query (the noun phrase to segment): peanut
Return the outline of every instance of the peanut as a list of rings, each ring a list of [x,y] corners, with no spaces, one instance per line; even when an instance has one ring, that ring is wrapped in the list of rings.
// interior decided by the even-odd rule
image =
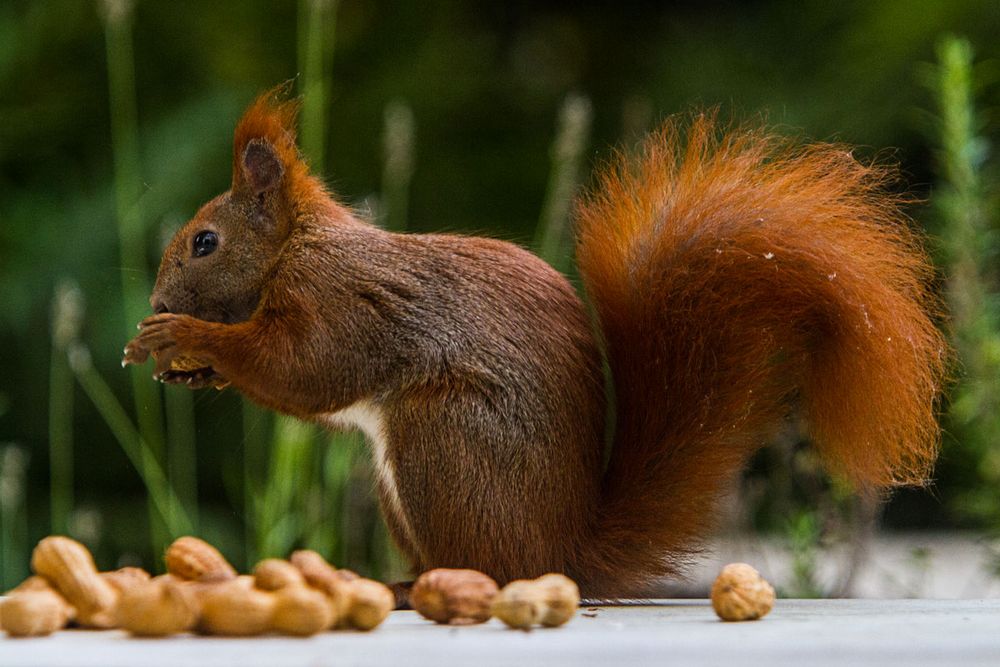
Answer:
[[[410,593],[410,601],[414,609],[425,617],[438,623],[457,625],[481,623],[490,619],[490,605],[498,590],[496,582],[485,574],[474,570],[438,568],[424,573],[416,580]]]
[[[18,637],[45,636],[64,628],[73,614],[73,609],[66,599],[50,587],[16,591],[4,600],[0,606],[0,624],[8,635]]]
[[[273,558],[263,560],[258,563],[254,570],[255,585],[262,590],[275,591],[290,586],[301,586],[305,584],[305,579],[301,571],[288,561]]]
[[[249,636],[263,634],[270,629],[275,603],[275,595],[247,585],[240,579],[206,586],[201,593],[201,616],[198,626],[199,630],[207,634],[234,636]]]
[[[310,636],[328,628],[333,622],[333,609],[326,595],[316,589],[300,584],[293,584],[281,588],[274,592],[274,605],[271,621],[271,627],[281,633],[300,636]]]
[[[350,594],[350,603],[342,623],[347,626],[358,630],[369,631],[380,625],[395,607],[395,596],[388,587],[374,580],[358,578],[348,582]]]
[[[317,552],[308,550],[300,550],[292,553],[289,560],[302,574],[306,582],[311,586],[325,593],[329,598],[332,608],[332,615],[331,624],[336,625],[345,621],[351,602],[351,596],[348,583],[358,577],[353,572],[337,570],[331,565]]]
[[[168,572],[182,579],[204,582],[215,582],[231,580],[236,578],[237,574],[235,570],[215,547],[200,539],[188,535],[177,539],[167,549],[165,559]]]
[[[725,621],[737,621],[756,620],[763,617],[772,609],[775,597],[774,588],[751,566],[744,563],[734,563],[725,566],[713,584],[711,592],[712,606],[719,618]]]
[[[40,636],[49,634],[63,627],[76,616],[76,609],[52,587],[49,581],[38,575],[29,577],[7,593],[8,597],[4,600],[0,598],[0,629],[6,629],[11,636]],[[12,603],[5,613],[3,608],[7,603]]]
[[[197,622],[197,605],[194,599],[193,591],[184,589],[191,584],[185,584],[171,578],[159,578],[135,584],[124,590],[120,598],[118,608],[118,622],[121,627],[134,635],[145,636],[165,636],[190,630]]]
[[[511,582],[501,590],[493,600],[491,608],[493,614],[510,627],[518,629],[528,629],[537,623],[551,628],[562,625],[572,618],[578,608],[580,600],[579,589],[571,579],[560,574],[548,574],[533,580],[519,580]]]
[[[7,595],[11,595],[18,592],[42,590],[51,590],[52,586],[47,579],[38,575],[32,575],[24,580],[14,588],[7,592]]]
[[[124,567],[117,570],[99,573],[101,577],[120,593],[126,589],[150,580],[152,576],[143,569],[135,567]]]
[[[113,627],[115,620],[114,608],[118,598],[116,589],[99,576],[91,554],[83,545],[67,537],[52,536],[43,539],[35,548],[32,557],[32,569],[49,581],[64,598],[77,609],[77,622],[85,626],[103,628]]]

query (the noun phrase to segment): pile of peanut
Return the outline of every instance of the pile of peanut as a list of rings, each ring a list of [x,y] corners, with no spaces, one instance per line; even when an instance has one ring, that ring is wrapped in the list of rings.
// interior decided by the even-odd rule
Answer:
[[[331,566],[315,551],[295,551],[288,560],[268,559],[257,564],[253,575],[240,575],[212,545],[193,537],[180,537],[166,551],[167,574],[155,577],[138,568],[125,568],[110,572],[98,572],[90,552],[82,544],[65,537],[54,536],[43,539],[32,552],[32,570],[36,573],[10,592],[0,607],[0,627],[11,636],[42,636],[56,632],[72,622],[81,627],[98,629],[121,628],[137,636],[163,636],[192,631],[211,635],[252,636],[271,632],[305,637],[328,629],[370,630],[378,626],[395,606],[395,597],[386,585]]]

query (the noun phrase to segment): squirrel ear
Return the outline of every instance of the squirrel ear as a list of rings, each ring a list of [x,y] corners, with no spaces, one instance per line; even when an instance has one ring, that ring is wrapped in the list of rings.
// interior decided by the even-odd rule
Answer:
[[[271,144],[263,139],[254,139],[247,143],[243,153],[241,165],[246,184],[254,196],[274,190],[280,185],[285,169],[277,152]]]

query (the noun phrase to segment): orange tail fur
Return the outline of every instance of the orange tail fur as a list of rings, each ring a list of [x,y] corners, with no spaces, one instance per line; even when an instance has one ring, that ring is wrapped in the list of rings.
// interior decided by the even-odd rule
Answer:
[[[939,304],[928,287],[933,271],[918,238],[899,209],[900,200],[883,189],[893,170],[859,163],[843,146],[819,144],[800,147],[757,128],[721,133],[712,116],[694,117],[686,133],[672,120],[646,142],[641,160],[621,158],[601,175],[600,186],[579,205],[578,264],[603,332],[618,404],[616,432],[591,553],[582,555],[580,573],[591,573],[588,590],[636,590],[650,578],[674,573],[712,524],[712,508],[725,485],[780,426],[794,403],[805,419],[812,440],[829,468],[867,490],[925,481],[936,456],[939,434],[935,413],[951,352],[932,320]]]

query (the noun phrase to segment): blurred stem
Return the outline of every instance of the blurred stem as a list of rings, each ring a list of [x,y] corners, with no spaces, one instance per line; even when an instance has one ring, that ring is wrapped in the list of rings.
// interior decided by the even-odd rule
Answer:
[[[168,428],[167,433],[169,445],[168,460],[168,468],[169,482],[175,493],[180,505],[171,509],[173,515],[186,509],[195,530],[197,530],[198,517],[197,464],[195,419],[193,393],[185,387],[171,387],[166,390],[165,397]]]
[[[267,481],[257,514],[258,533],[259,539],[258,547],[259,557],[284,556],[301,534],[300,514],[303,508],[295,506],[301,486],[305,486],[311,473],[309,464],[314,432],[313,427],[291,417],[280,416],[275,420],[274,435]]]
[[[51,532],[55,534],[68,534],[70,514],[72,510],[74,494],[73,412],[74,382],[66,355],[68,345],[77,338],[83,313],[83,297],[78,287],[72,282],[64,281],[57,286],[52,305],[51,337],[52,341],[49,390],[50,500]]]
[[[989,146],[985,137],[979,135],[981,123],[975,107],[973,49],[967,40],[951,37],[940,42],[932,86],[939,108],[939,140],[938,169],[941,183],[935,194],[935,202],[942,224],[942,234],[949,263],[947,295],[953,318],[955,344],[962,362],[962,378],[950,397],[949,416],[972,466],[976,482],[959,499],[959,511],[990,521],[994,529],[1000,528],[1000,509],[994,489],[1000,481],[1000,447],[995,436],[1000,430],[1000,312],[996,299],[996,238],[992,223],[995,212],[982,176]]]
[[[245,556],[248,567],[253,565],[258,559],[258,544],[262,538],[259,528],[258,514],[260,507],[257,496],[260,489],[260,475],[265,466],[267,443],[265,436],[270,415],[244,397],[242,404],[242,413],[244,444],[243,468],[243,484]]]
[[[967,329],[975,323],[983,306],[986,289],[980,276],[981,262],[977,252],[981,244],[986,225],[978,167],[982,160],[982,142],[976,135],[972,75],[972,47],[966,40],[951,38],[941,43],[938,50],[939,62],[937,90],[940,113],[940,171],[948,189],[944,211],[948,232],[945,237],[953,267],[949,293],[957,329]]]
[[[25,482],[29,456],[23,448],[10,444],[0,450],[0,592],[7,590],[23,580],[28,573],[27,552],[28,526],[25,497],[26,489]]]
[[[569,95],[561,108],[556,138],[551,149],[552,167],[534,244],[539,256],[564,274],[569,269],[571,253],[569,231],[572,202],[577,188],[583,152],[588,144],[592,117],[592,108],[588,98],[578,95]]]
[[[131,26],[133,5],[131,0],[101,0],[105,25],[112,141],[116,216],[118,226],[126,340],[135,334],[135,324],[148,314],[147,300],[150,289],[146,275],[145,248],[140,200],[142,186],[140,168]],[[150,381],[147,372],[134,365],[130,372],[140,434],[156,460],[162,460],[164,447],[163,422],[158,385]],[[162,525],[152,513],[150,522],[154,551],[158,552],[166,541]]]
[[[337,4],[337,0],[299,0],[298,19],[298,64],[302,79],[301,90],[303,97],[301,120],[301,147],[314,173],[322,173],[324,165],[327,98],[325,69],[328,64],[328,56],[334,49]]]
[[[386,106],[384,117],[383,145],[384,157],[382,177],[382,193],[379,212],[382,226],[391,231],[400,232],[406,229],[410,183],[414,164],[414,120],[412,110],[405,102],[395,101]]]
[[[148,492],[151,506],[157,519],[165,525],[172,537],[192,533],[193,525],[174,493],[156,457],[108,386],[93,366],[89,350],[81,344],[77,343],[70,347],[68,355],[70,366],[82,388],[112,432],[124,452],[139,474]]]

